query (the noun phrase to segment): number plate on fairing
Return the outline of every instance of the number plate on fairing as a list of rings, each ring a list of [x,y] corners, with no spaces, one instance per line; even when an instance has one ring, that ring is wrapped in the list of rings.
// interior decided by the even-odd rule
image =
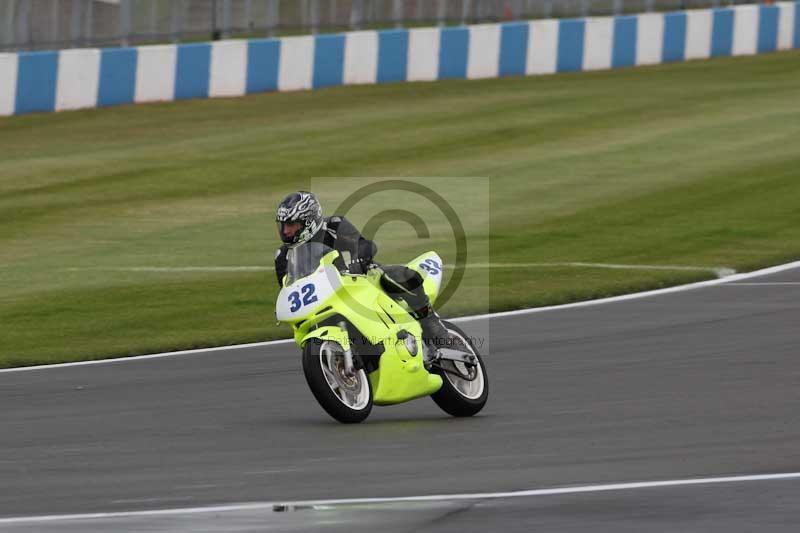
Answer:
[[[442,284],[443,272],[443,262],[441,258],[437,253],[430,251],[416,258],[407,264],[407,266],[418,272],[423,276],[424,282],[424,289],[433,304],[438,294]]]
[[[279,294],[276,307],[277,320],[290,322],[300,320],[310,315],[318,309],[341,287],[341,283],[338,271],[332,264],[318,269],[312,275],[305,277],[282,289]]]

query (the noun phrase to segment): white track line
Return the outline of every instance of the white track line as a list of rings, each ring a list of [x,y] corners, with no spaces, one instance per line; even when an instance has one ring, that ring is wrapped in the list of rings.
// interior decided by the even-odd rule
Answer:
[[[525,309],[518,310],[461,317],[455,320],[465,322],[490,318],[502,318],[506,317],[564,310],[615,303],[661,295],[683,292],[709,287],[775,274],[794,269],[800,269],[800,260],[789,263],[775,266],[751,272],[732,275],[727,277],[648,291],[567,304]]]
[[[73,520],[98,520],[114,518],[169,516],[248,511],[265,511],[375,504],[387,504],[417,502],[446,502],[520,498],[555,495],[562,495],[670,487],[800,479],[800,472],[786,473],[744,475],[736,476],[696,478],[684,479],[559,487],[505,492],[469,493],[419,496],[317,500],[286,502],[262,502],[155,510],[32,516],[0,518],[0,525],[29,524]]]
[[[478,269],[518,269],[566,267],[632,270],[686,271],[708,272],[712,272],[720,278],[730,276],[737,273],[734,269],[727,267],[717,267],[674,265],[652,265],[630,264],[597,263],[577,262],[544,262],[540,263],[467,263],[467,269],[475,268]],[[451,266],[448,268],[455,268]]]
[[[640,270],[683,271],[714,272],[719,278],[735,274],[736,270],[726,267],[716,267],[673,265],[650,265],[574,262],[542,262],[540,263],[470,263],[466,264],[466,269],[521,269],[566,267],[581,268]],[[273,266],[183,266],[179,267],[157,266],[101,267],[72,267],[65,269],[72,272],[91,271],[162,273],[221,272],[254,272],[275,271]],[[456,268],[452,265],[445,265],[446,269],[451,270]]]
[[[67,367],[119,363],[185,355],[192,355],[237,349],[241,349],[262,347],[271,345],[288,344],[294,341],[291,339],[282,339],[269,341],[208,348],[196,349],[145,355],[73,362],[12,368],[0,369],[0,373],[5,373],[62,368]]]
[[[747,273],[736,274],[728,277],[649,291],[567,304],[502,312],[460,317],[451,320],[455,322],[466,322],[490,318],[498,318],[563,310],[614,303],[660,295],[681,292],[745,280],[800,268],[800,261],[789,263]],[[211,348],[180,351],[138,356],[45,365],[0,369],[0,373],[18,372],[99,364],[110,364],[183,355],[201,354],[218,351],[267,346],[293,342],[292,339],[279,340]]]
[[[744,282],[740,283],[731,283],[728,285],[735,286],[799,286],[800,282],[755,282],[749,283]]]
[[[587,485],[526,490],[518,491],[482,493],[473,493],[385,498],[342,499],[301,502],[294,502],[279,504],[289,508],[293,507],[370,504],[404,502],[441,502],[448,501],[503,499],[555,495],[588,493],[653,488],[715,484],[735,483],[792,479],[800,479],[800,471],[790,473],[762,474],[653,481]]]
[[[72,267],[64,269],[71,272],[92,271],[123,272],[168,273],[201,272],[255,272],[274,271],[275,267],[263,266],[188,266],[176,267],[142,266],[133,266],[129,267]]]

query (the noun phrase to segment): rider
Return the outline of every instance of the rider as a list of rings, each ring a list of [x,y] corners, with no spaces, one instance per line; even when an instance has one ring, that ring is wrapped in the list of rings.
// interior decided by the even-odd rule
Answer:
[[[282,244],[275,255],[275,268],[279,285],[287,271],[287,253],[292,246],[307,242],[320,242],[333,249],[339,251],[350,272],[363,273],[375,264],[373,259],[377,252],[376,244],[362,235],[348,220],[340,216],[323,217],[320,203],[311,192],[299,191],[288,195],[279,205],[275,216]],[[383,265],[380,282],[383,289],[394,298],[404,300],[422,326],[423,340],[426,344],[438,347],[446,344],[449,336],[437,313],[433,309],[423,289],[423,279],[419,273],[403,265]]]

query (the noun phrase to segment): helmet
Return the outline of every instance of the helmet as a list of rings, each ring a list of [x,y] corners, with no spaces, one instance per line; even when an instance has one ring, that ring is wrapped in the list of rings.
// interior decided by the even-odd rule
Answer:
[[[312,238],[323,225],[323,221],[321,205],[312,193],[304,191],[299,191],[289,195],[279,204],[276,214],[276,220],[280,237],[283,242],[290,245],[299,244],[307,241]],[[288,227],[295,224],[300,224],[294,228]]]

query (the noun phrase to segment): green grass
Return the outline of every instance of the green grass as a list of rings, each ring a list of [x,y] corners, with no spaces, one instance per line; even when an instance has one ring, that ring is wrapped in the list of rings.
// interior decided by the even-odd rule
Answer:
[[[275,326],[273,309],[276,287],[273,272],[224,271],[150,272],[123,270],[128,267],[245,266],[271,265],[277,239],[272,216],[277,201],[290,190],[312,186],[331,210],[354,185],[352,180],[318,180],[314,177],[429,176],[424,182],[444,194],[465,222],[471,262],[518,263],[580,262],[727,267],[744,270],[800,258],[800,53],[784,54],[585,74],[432,84],[405,84],[251,96],[241,99],[184,102],[0,119],[0,367],[106,357],[286,337],[287,326]],[[451,315],[568,302],[714,277],[710,272],[635,270],[541,266],[521,269],[471,269],[444,312]],[[454,253],[447,224],[433,206],[399,195],[383,195],[360,205],[350,215],[359,226],[385,207],[416,209],[431,227],[431,240],[419,241],[403,223],[391,222],[377,232],[383,262],[404,260],[430,248],[440,249],[450,263]]]

